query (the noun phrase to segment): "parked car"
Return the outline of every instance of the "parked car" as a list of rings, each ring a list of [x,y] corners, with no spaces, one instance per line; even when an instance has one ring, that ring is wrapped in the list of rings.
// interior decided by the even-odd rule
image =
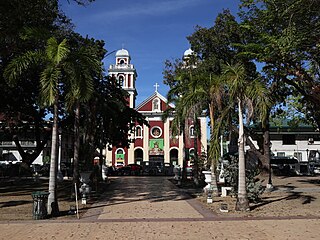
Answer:
[[[153,162],[145,161],[143,163],[143,174],[146,175],[156,175],[157,170],[158,171],[157,167],[153,164],[151,163]]]
[[[137,164],[128,164],[128,167],[129,165],[131,172],[130,170],[130,175],[138,175],[142,174],[143,169],[141,165]]]
[[[122,166],[124,167],[117,168],[117,175],[130,175],[131,168],[128,166]]]
[[[173,172],[174,166],[170,163],[164,163],[164,175],[169,176],[174,176],[174,170]]]
[[[128,164],[128,165],[117,169],[118,175],[138,175],[142,174],[142,166],[137,164]]]
[[[274,156],[270,158],[271,168],[273,169],[273,173],[276,175],[285,175],[287,176],[292,175],[290,176],[296,175],[297,171],[296,170],[296,165],[298,164],[298,160],[296,158],[290,157],[278,157]]]
[[[165,175],[165,167],[163,161],[144,161],[143,164],[143,173],[147,175],[153,175],[151,176],[160,175]]]

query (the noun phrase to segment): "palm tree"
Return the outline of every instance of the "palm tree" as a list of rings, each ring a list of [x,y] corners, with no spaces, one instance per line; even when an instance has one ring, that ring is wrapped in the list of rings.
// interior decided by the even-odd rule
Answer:
[[[231,102],[237,101],[238,110],[239,132],[238,143],[239,151],[239,163],[238,186],[238,193],[237,197],[236,210],[243,211],[249,210],[249,203],[247,195],[246,184],[246,178],[245,153],[245,140],[244,125],[243,121],[244,117],[244,112],[247,111],[247,120],[251,119],[254,109],[255,104],[258,110],[260,119],[261,119],[267,115],[267,108],[266,101],[267,91],[263,84],[257,79],[249,81],[249,80],[246,74],[246,70],[243,64],[236,64],[232,66],[230,65],[225,66],[225,68],[223,72],[223,76],[226,80],[229,90],[230,103]]]
[[[212,69],[212,65],[219,65],[219,63],[213,59],[212,61],[199,63],[198,61],[196,65],[192,64],[193,59],[190,59],[191,66],[187,67],[176,64],[176,68],[175,71],[169,71],[168,75],[174,75],[177,84],[172,86],[168,94],[168,102],[172,102],[176,104],[175,113],[175,117],[173,122],[179,124],[183,123],[185,119],[190,117],[195,119],[206,111],[210,120],[210,130],[211,134],[210,143],[210,148],[208,154],[208,158],[211,163],[211,172],[212,176],[211,189],[213,191],[213,195],[218,196],[217,179],[216,177],[217,161],[220,155],[219,153],[220,149],[219,144],[219,135],[215,134],[217,128],[216,126],[215,119],[216,111],[221,109],[224,95],[223,83],[219,75],[211,73]]]
[[[208,154],[208,158],[211,164],[211,190],[214,196],[218,195],[217,179],[217,175],[216,171],[217,167],[217,161],[220,155],[219,131],[221,130],[221,126],[222,122],[216,122],[215,120],[217,112],[221,111],[223,104],[223,100],[225,92],[223,88],[224,85],[219,75],[216,75],[206,70],[206,65],[202,66],[198,65],[197,69],[193,69],[193,75],[190,82],[189,82],[187,94],[183,96],[184,100],[183,99],[184,106],[190,109],[196,110],[197,115],[203,114],[203,111],[207,111],[209,116],[210,124],[210,148]]]
[[[79,178],[79,160],[80,138],[80,126],[79,122],[80,118],[80,107],[82,102],[87,102],[91,97],[94,90],[94,84],[93,82],[94,78],[98,78],[102,71],[101,63],[98,58],[94,53],[94,50],[87,46],[85,47],[81,47],[76,50],[70,54],[68,61],[65,68],[68,73],[69,79],[67,88],[68,88],[66,99],[67,103],[67,109],[74,110],[74,145],[73,168],[73,182],[78,184]]]
[[[53,120],[51,144],[51,153],[50,166],[49,185],[48,208],[48,214],[55,215],[59,213],[56,190],[57,184],[56,185],[57,171],[57,149],[58,112],[59,90],[59,83],[61,82],[63,75],[63,67],[70,52],[65,39],[59,43],[54,37],[48,38],[48,40],[44,51],[29,51],[22,55],[12,60],[9,64],[4,73],[5,76],[11,84],[14,84],[23,73],[25,71],[35,66],[43,68],[40,73],[40,99],[43,106],[53,106],[54,111],[53,114]]]

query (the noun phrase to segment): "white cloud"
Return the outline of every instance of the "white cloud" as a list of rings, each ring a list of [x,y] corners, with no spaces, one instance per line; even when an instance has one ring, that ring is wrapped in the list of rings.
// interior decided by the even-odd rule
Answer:
[[[169,13],[177,12],[186,8],[194,6],[194,5],[203,4],[201,0],[172,0],[152,1],[148,1],[140,2],[136,4],[134,1],[128,6],[121,5],[121,7],[114,9],[108,9],[105,11],[98,13],[94,16],[95,20],[99,19],[102,20],[110,19],[111,20],[115,20],[121,18],[126,18],[130,19],[132,17],[152,16],[156,16],[165,15]]]

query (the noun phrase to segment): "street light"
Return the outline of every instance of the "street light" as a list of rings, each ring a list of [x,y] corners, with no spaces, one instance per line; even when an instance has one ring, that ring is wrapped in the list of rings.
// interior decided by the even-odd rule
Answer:
[[[114,50],[110,52],[108,52],[108,53],[104,55],[103,59],[104,59],[108,56],[116,52],[118,50]]]

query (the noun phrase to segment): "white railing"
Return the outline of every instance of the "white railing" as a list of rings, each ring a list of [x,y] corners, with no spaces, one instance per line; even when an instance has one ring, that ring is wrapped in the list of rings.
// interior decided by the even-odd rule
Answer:
[[[113,70],[116,69],[132,69],[133,71],[134,67],[132,64],[121,64],[119,65],[115,64],[111,64],[109,67],[109,69]]]
[[[20,144],[23,146],[35,146],[35,142],[33,141],[20,141]],[[0,145],[5,146],[15,146],[15,145],[14,141],[0,141]]]

